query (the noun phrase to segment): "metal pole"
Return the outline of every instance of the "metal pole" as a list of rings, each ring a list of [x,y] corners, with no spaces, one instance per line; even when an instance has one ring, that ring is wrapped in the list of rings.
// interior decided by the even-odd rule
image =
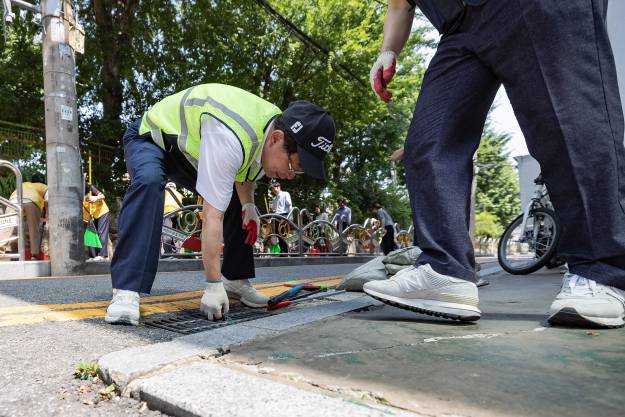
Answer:
[[[471,239],[472,245],[475,241],[475,218],[476,204],[477,182],[477,177],[479,170],[477,152],[473,156],[472,162],[473,168],[473,174],[471,186],[470,205],[470,215],[469,232]]]
[[[41,0],[41,6],[43,33],[43,57],[46,146],[49,199],[50,241],[55,243],[50,245],[51,275],[75,275],[80,274],[84,260],[83,229],[81,210],[83,191],[81,187],[82,179],[80,164],[75,78],[75,53],[67,42],[68,34],[63,20],[64,10],[63,3],[69,0]],[[66,6],[65,11],[71,10]]]

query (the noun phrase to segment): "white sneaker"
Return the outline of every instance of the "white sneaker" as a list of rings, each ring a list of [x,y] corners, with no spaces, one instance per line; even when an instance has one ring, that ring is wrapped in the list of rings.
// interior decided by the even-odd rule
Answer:
[[[606,286],[589,279],[584,278],[567,272],[563,278],[561,290],[551,305],[550,310],[549,323],[554,324],[582,327],[603,327],[612,328],[625,326],[625,292],[610,286]]]
[[[267,306],[269,299],[270,298],[260,293],[253,287],[248,279],[238,280],[229,280],[224,277],[222,278],[224,287],[229,297],[235,300],[240,300],[245,305],[252,308],[263,308]]]
[[[112,324],[125,324],[138,325],[140,313],[139,306],[139,293],[132,291],[118,289],[114,289],[114,293],[112,301],[107,310],[105,321]]]
[[[440,274],[433,270],[429,264],[425,264],[418,267],[411,267],[404,269],[388,280],[370,281],[364,285],[364,291],[372,297],[391,305],[416,312],[451,319],[465,321],[476,321],[482,316],[478,306],[479,302],[477,286],[472,282]]]

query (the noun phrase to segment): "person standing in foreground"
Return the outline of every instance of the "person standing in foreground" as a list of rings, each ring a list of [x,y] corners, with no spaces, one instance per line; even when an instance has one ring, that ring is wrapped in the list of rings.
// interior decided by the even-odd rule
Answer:
[[[263,176],[291,179],[300,172],[324,180],[323,159],[331,149],[335,134],[334,121],[327,111],[307,101],[293,101],[284,112],[274,105],[239,88],[220,84],[201,84],[162,99],[129,127],[124,136],[124,151],[131,184],[126,194],[120,215],[118,244],[110,267],[114,294],[105,318],[106,322],[139,324],[139,293],[150,293],[158,263],[163,214],[164,190],[167,178],[186,189],[198,192],[203,198],[202,258],[207,282],[199,308],[210,319],[220,319],[229,311],[228,296],[239,298],[247,307],[265,307],[269,298],[256,291],[249,280],[255,276],[252,244],[258,239],[259,215],[254,203],[255,181]],[[222,238],[224,243],[224,260],[220,268]]]
[[[382,227],[385,231],[384,235],[381,242],[381,246],[384,254],[385,255],[398,248],[395,242],[395,227],[393,219],[383,206],[378,203],[374,203],[372,206],[372,210],[376,215],[380,222]]]
[[[537,0],[509,1],[480,0],[450,1],[416,0],[389,0],[381,55],[371,70],[372,89],[387,103],[392,96],[387,87],[394,75],[398,56],[409,37],[415,6],[419,6],[442,34],[437,50],[425,74],[404,150],[404,162],[415,230],[415,242],[423,251],[413,268],[407,268],[390,280],[366,283],[363,290],[378,299],[414,311],[467,321],[479,320],[481,314],[475,282],[475,261],[469,233],[469,207],[472,171],[472,157],[478,146],[486,118],[496,93],[503,83],[531,153],[538,161],[564,229],[558,252],[567,258],[570,272],[564,276],[562,288],[550,307],[549,322],[553,324],[616,327],[625,325],[625,147],[623,143],[623,115],[618,91],[615,65],[605,23],[608,0],[571,0],[564,2]]]

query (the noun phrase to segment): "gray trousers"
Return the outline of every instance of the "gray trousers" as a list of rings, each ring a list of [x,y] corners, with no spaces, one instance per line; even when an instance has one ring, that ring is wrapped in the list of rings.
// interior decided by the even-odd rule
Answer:
[[[553,203],[564,228],[558,251],[568,260],[570,272],[625,290],[625,147],[623,141],[623,115],[618,90],[614,61],[605,23],[607,0],[515,0],[497,1],[491,0],[482,6],[468,7],[459,31],[443,37],[425,75],[406,142],[404,160],[415,228],[415,242],[423,251],[416,264],[430,264],[437,272],[475,281],[475,260],[469,233],[469,211],[472,170],[472,156],[478,147],[487,114],[500,85],[504,85],[532,156],[538,160]]]

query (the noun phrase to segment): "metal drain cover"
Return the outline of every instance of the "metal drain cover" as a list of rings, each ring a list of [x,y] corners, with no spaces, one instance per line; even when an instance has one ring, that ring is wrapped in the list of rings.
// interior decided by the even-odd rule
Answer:
[[[145,326],[163,329],[173,332],[184,334],[191,334],[214,329],[230,325],[253,320],[277,314],[280,313],[272,311],[247,309],[243,307],[231,309],[224,320],[216,321],[210,321],[198,310],[176,312],[176,313],[157,314],[142,320]]]

